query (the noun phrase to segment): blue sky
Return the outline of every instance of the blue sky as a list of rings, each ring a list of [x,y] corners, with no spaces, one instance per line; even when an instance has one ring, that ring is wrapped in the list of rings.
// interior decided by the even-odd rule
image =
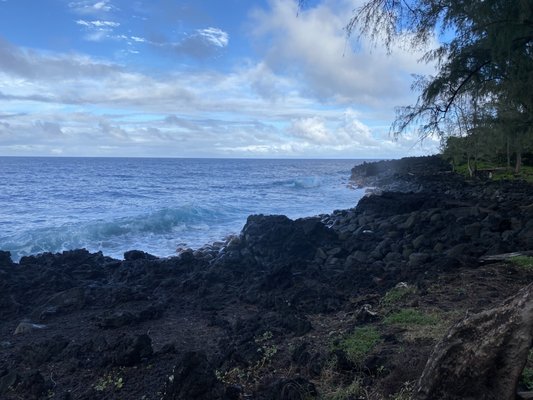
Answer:
[[[299,11],[295,0],[137,0],[0,0],[0,155],[124,156],[173,157],[251,157],[360,158],[395,157],[434,153],[439,143],[431,138],[420,144],[416,136],[408,134],[396,142],[388,136],[388,127],[394,117],[394,106],[412,104],[417,98],[410,90],[411,74],[430,74],[433,67],[417,62],[422,53],[408,52],[398,42],[391,55],[363,40],[357,44],[346,38],[343,30],[358,0],[326,0],[309,2],[305,9]]]

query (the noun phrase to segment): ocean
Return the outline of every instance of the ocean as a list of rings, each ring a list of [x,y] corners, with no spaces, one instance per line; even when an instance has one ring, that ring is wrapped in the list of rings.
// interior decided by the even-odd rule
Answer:
[[[295,218],[330,213],[334,210],[355,207],[364,190],[349,188],[350,169],[364,160],[204,159],[92,158],[18,157],[0,157],[0,250],[9,250],[15,262],[25,255],[83,248],[121,259],[126,250],[137,249],[162,257],[175,255],[178,248],[198,248],[206,244],[222,240],[229,235],[239,233],[250,214],[282,214]]]

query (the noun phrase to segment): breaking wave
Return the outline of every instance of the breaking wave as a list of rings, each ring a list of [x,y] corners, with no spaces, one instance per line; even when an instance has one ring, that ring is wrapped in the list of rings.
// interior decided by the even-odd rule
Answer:
[[[21,256],[48,251],[55,252],[76,248],[86,248],[93,251],[102,250],[106,255],[121,256],[125,250],[135,248],[147,249],[147,242],[155,237],[160,237],[157,247],[165,248],[164,242],[168,241],[167,252],[173,253],[180,238],[180,233],[197,231],[203,235],[212,227],[223,225],[231,219],[231,212],[203,207],[189,206],[183,206],[178,208],[168,208],[141,215],[120,218],[110,221],[91,221],[84,223],[70,223],[57,227],[50,227],[24,232],[14,237],[0,239],[4,244],[3,249],[11,251],[13,260],[18,260]]]

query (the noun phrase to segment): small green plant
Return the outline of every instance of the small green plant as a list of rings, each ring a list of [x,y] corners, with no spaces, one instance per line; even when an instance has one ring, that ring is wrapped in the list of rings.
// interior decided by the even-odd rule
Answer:
[[[529,256],[515,256],[510,259],[511,263],[519,267],[529,270],[533,270],[533,257]]]
[[[215,370],[215,375],[218,380],[226,384],[232,384],[236,382],[245,382],[251,378],[252,371],[249,369],[244,369],[236,367],[224,372],[219,370]]]
[[[237,383],[242,384],[253,384],[259,381],[264,372],[265,368],[270,365],[275,355],[278,351],[278,347],[274,344],[269,343],[273,337],[272,332],[266,331],[261,335],[256,337],[254,340],[257,345],[257,353],[261,355],[259,359],[253,364],[245,368],[236,367],[225,371],[217,370],[215,372],[216,378],[220,381],[226,384],[233,384]]]
[[[277,346],[273,344],[269,345],[268,343],[273,337],[273,333],[270,331],[265,331],[262,335],[255,338],[255,343],[259,345],[257,352],[262,354],[261,358],[254,367],[254,369],[259,369],[266,365],[270,364],[274,355],[278,352]]]
[[[357,365],[361,365],[364,360],[367,356],[376,346],[381,340],[381,336],[377,330],[377,329],[371,326],[367,326],[365,327],[360,327],[355,329],[353,333],[345,337],[339,344],[337,348],[343,351],[351,362]]]
[[[257,343],[262,343],[268,341],[273,338],[273,333],[270,331],[265,331],[262,335],[255,337],[254,341]]]
[[[411,294],[417,293],[415,287],[407,285],[398,286],[393,288],[387,292],[381,300],[383,305],[388,306],[398,303],[401,300]]]
[[[415,309],[404,309],[393,313],[387,316],[384,320],[384,324],[407,325],[433,325],[438,323],[440,321],[436,317],[431,315],[425,314]]]
[[[528,390],[533,390],[533,368],[529,367],[533,364],[533,350],[530,350],[529,354],[528,355],[528,360],[526,366],[523,371],[520,378],[520,383],[525,386]]]
[[[100,379],[97,384],[94,385],[94,388],[98,391],[104,391],[109,388],[113,388],[118,390],[122,388],[124,384],[123,378],[118,376],[113,376],[112,374],[108,374],[100,378]]]

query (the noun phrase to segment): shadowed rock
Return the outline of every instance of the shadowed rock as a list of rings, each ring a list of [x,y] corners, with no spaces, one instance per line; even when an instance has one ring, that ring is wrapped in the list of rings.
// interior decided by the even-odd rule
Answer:
[[[266,216],[262,215],[253,215],[248,217],[247,222],[242,231],[242,241],[241,245],[259,264],[268,265],[275,263],[285,265],[293,261],[308,260],[314,256],[317,247],[324,242],[330,242],[336,239],[336,235],[322,224],[319,218],[311,218],[299,219],[294,221],[285,216],[279,215]]]
[[[530,284],[499,307],[473,315],[456,324],[435,348],[418,383],[415,399],[420,400],[440,399],[444,400],[467,399],[508,400],[515,399],[518,380],[527,360],[528,353],[532,343],[533,325],[533,284]]]
[[[293,379],[279,379],[273,382],[265,388],[265,393],[260,396],[260,400],[309,400],[317,398],[317,393],[314,384],[301,377]]]
[[[223,399],[227,398],[224,393],[223,386],[216,378],[213,367],[210,363],[205,353],[201,352],[186,352],[183,356],[174,369],[173,374],[169,376],[168,382],[163,397],[166,400],[183,400],[196,399],[200,400]]]

